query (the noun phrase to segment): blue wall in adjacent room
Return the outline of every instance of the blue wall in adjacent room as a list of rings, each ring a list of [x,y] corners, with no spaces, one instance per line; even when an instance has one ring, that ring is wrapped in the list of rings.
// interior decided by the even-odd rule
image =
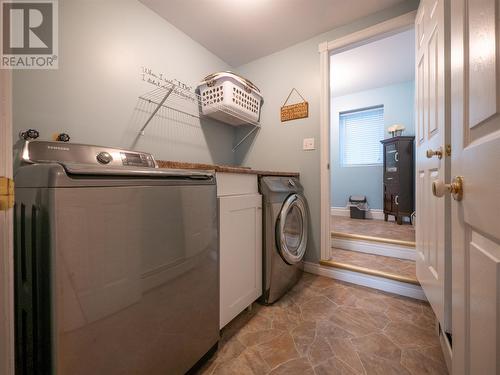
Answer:
[[[331,179],[331,197],[332,207],[345,207],[350,195],[365,195],[371,209],[383,209],[383,166],[342,167],[340,163],[339,140],[339,113],[345,111],[359,109],[384,104],[384,121],[386,130],[389,126],[396,124],[403,124],[406,128],[404,135],[414,135],[414,81],[409,81],[338,97],[332,98],[331,113],[331,164],[332,168]],[[387,130],[384,137],[389,138]]]

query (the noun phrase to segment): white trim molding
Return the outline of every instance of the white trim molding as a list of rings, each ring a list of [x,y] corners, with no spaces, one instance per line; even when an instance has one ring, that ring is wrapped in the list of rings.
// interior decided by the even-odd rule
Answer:
[[[5,211],[0,211],[0,374],[11,375],[15,373],[14,358],[14,286],[13,245],[13,218],[12,209]],[[12,178],[12,70],[0,70],[0,176]]]
[[[321,81],[320,100],[320,205],[321,259],[327,259],[330,249],[330,177],[330,83],[330,54],[339,52],[409,29],[414,25],[416,10],[391,19],[331,41],[324,41],[318,45],[318,50],[320,57],[320,77]]]
[[[416,249],[405,246],[386,243],[343,238],[337,238],[333,236],[331,240],[331,246],[335,248],[359,252],[403,259],[416,261]]]
[[[326,47],[328,51],[333,52],[333,51],[338,52],[356,47],[384,37],[390,36],[409,29],[414,26],[417,10],[415,10],[372,26],[350,34],[346,36],[328,42]]]
[[[351,217],[350,216],[350,209],[347,207],[331,207],[330,212],[331,216]],[[384,220],[384,214],[383,210],[379,209],[369,209],[367,212],[366,217],[368,219]]]
[[[304,262],[304,271],[310,273],[359,285],[412,298],[426,301],[427,300],[421,287],[416,285],[383,278],[381,277],[369,275],[353,271],[330,267],[323,266],[316,263]]]
[[[327,44],[323,43],[319,45],[320,53],[320,74],[322,78],[321,85],[320,118],[320,199],[321,205],[320,205],[321,259],[326,259],[330,251],[330,183],[330,103],[329,105],[330,98],[329,65],[330,56],[327,48]]]

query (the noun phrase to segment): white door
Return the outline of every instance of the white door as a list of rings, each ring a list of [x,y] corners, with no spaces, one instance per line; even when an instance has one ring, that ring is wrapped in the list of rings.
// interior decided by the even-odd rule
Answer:
[[[14,350],[13,329],[13,263],[12,250],[13,242],[12,209],[6,209],[9,204],[9,197],[4,194],[9,190],[6,180],[1,177],[12,178],[12,150],[11,91],[11,72],[6,70],[0,70],[0,374],[4,374],[9,375],[14,373],[13,354]]]
[[[500,0],[452,0],[451,5],[451,62],[452,176],[463,176],[463,200],[451,200],[452,233],[453,327],[453,374],[487,375],[500,373],[500,56],[500,37],[499,22]]]
[[[247,307],[262,295],[262,196],[258,194],[247,194],[249,195],[223,196],[219,198],[220,266],[220,329],[228,323]]]
[[[446,23],[445,0],[422,0],[417,13],[415,30],[416,40],[416,168],[416,207],[417,225],[416,229],[417,277],[443,329],[450,332],[450,307],[451,283],[449,270],[445,267],[449,258],[450,240],[448,223],[449,217],[449,198],[438,200],[432,196],[432,182],[437,179],[447,181],[449,172],[449,160],[444,153],[449,140],[449,117],[446,111],[447,101],[446,51],[448,47],[445,35]]]

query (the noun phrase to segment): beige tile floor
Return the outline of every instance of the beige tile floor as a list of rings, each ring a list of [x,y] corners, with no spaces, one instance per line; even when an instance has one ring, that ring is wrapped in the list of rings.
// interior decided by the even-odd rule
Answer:
[[[407,241],[415,241],[415,231],[413,226],[407,223],[400,225],[392,221],[385,222],[384,220],[375,220],[367,219],[363,220],[357,219],[351,219],[350,217],[332,216],[331,219],[331,230],[337,232],[369,236]]]
[[[252,312],[245,311],[224,328],[218,353],[200,370],[198,374],[230,374],[255,375],[262,374],[313,375],[344,374],[348,375],[363,374],[367,375],[376,374],[384,375],[395,374],[448,374],[435,331],[435,318],[430,306],[426,303],[306,273],[299,283],[279,301],[271,306],[254,305]]]
[[[396,275],[410,278],[416,280],[416,265],[415,261],[383,256],[364,253],[334,248],[331,248],[331,260],[338,262],[384,272],[390,273]]]

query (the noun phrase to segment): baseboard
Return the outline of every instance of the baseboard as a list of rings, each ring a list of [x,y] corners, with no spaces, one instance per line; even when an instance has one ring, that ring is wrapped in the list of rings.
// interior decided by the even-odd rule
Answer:
[[[304,262],[304,270],[307,272],[359,285],[408,297],[421,300],[426,300],[425,294],[420,286],[387,279],[380,277],[374,276],[337,268],[323,266],[317,263],[308,262]]]
[[[335,216],[350,217],[350,209],[347,207],[331,207],[331,208],[330,212],[332,216]],[[383,210],[379,209],[369,209],[367,212],[366,217],[369,219],[383,220],[384,219],[384,215]]]
[[[402,246],[402,245],[386,243],[344,238],[332,237],[331,240],[331,246],[335,248],[372,254],[416,261],[416,253],[415,249],[407,246]]]

